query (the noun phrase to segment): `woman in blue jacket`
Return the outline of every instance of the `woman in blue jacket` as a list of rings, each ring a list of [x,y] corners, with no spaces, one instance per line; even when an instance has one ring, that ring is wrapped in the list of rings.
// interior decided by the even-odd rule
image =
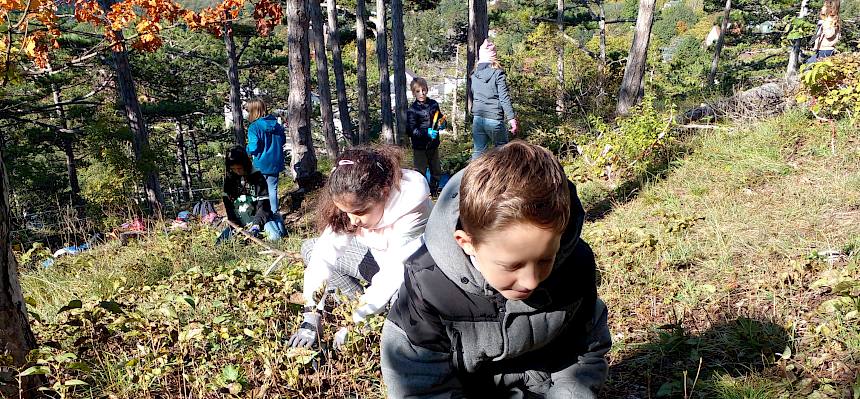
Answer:
[[[252,157],[253,166],[263,174],[268,186],[269,198],[272,212],[277,214],[279,209],[278,198],[278,189],[279,173],[285,169],[285,163],[283,149],[285,142],[285,135],[284,128],[279,124],[276,116],[268,114],[267,105],[262,99],[256,98],[249,101],[245,107],[248,114],[249,125],[248,130],[248,142],[246,148],[247,154]]]

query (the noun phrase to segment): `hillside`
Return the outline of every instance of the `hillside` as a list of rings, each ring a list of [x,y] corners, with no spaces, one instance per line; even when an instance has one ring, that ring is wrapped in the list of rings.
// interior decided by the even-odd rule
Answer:
[[[839,125],[832,142],[829,126],[791,114],[771,120],[725,127],[680,137],[672,161],[661,171],[628,184],[582,183],[579,187],[590,217],[583,234],[597,254],[601,274],[600,293],[609,307],[614,344],[610,359],[610,378],[601,397],[614,398],[672,397],[761,398],[783,397],[856,398],[860,395],[860,260],[860,133],[847,125]],[[60,261],[52,268],[22,270],[22,285],[35,319],[33,323],[39,341],[44,343],[43,362],[54,386],[72,397],[218,397],[222,394],[244,397],[382,397],[378,363],[378,334],[382,319],[372,319],[373,334],[351,341],[345,351],[325,353],[289,351],[285,341],[300,321],[300,307],[289,301],[300,287],[302,266],[296,262],[266,277],[261,272],[272,260],[240,242],[214,248],[215,230],[197,228],[187,232],[155,235],[124,247],[112,244]],[[296,251],[311,229],[298,226],[281,246]],[[329,339],[338,325],[330,323]]]

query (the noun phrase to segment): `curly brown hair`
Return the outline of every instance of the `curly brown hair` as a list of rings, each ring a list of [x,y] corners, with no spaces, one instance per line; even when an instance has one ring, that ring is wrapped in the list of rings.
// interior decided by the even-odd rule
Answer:
[[[402,151],[398,147],[390,146],[362,146],[348,149],[342,152],[335,162],[335,166],[319,198],[317,208],[317,229],[322,231],[329,226],[336,233],[355,233],[355,228],[351,223],[346,213],[342,212],[334,203],[335,199],[346,194],[354,195],[355,201],[362,204],[385,202],[387,197],[394,189],[398,189],[401,176]]]

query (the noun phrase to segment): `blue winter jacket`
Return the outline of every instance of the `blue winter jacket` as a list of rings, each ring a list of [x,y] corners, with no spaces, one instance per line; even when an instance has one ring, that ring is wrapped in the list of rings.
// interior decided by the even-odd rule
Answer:
[[[278,123],[277,118],[273,115],[268,115],[254,121],[248,128],[248,141],[246,149],[247,153],[252,157],[253,164],[255,168],[265,175],[276,175],[285,169],[285,164],[283,151],[283,147],[285,143],[285,133],[283,127]]]

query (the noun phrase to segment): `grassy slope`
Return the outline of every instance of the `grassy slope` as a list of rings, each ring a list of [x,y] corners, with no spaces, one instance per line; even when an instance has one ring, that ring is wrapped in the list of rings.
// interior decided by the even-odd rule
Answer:
[[[693,142],[694,153],[673,163],[665,178],[633,194],[636,199],[616,206],[605,218],[587,225],[584,234],[596,251],[603,278],[600,293],[609,305],[611,326],[615,339],[607,397],[652,397],[661,390],[683,397],[685,372],[688,378],[686,390],[708,397],[796,397],[816,392],[824,397],[852,397],[848,390],[860,371],[860,329],[856,310],[860,310],[860,266],[856,257],[860,246],[860,137],[855,130],[841,127],[833,156],[831,152],[829,127],[791,115],[749,128],[703,134]],[[831,291],[841,281],[853,282],[855,289],[841,297]],[[844,304],[839,309],[821,310],[821,303],[838,297]],[[844,255],[828,261],[816,254],[826,250],[838,250]],[[698,384],[692,388],[702,358]]]
[[[860,309],[859,269],[856,253],[860,244],[860,137],[843,127],[832,156],[827,128],[796,116],[788,116],[744,129],[706,133],[690,141],[691,152],[671,164],[663,179],[647,183],[586,226],[584,234],[598,255],[602,275],[601,296],[608,302],[615,344],[611,356],[612,369],[604,397],[653,397],[660,392],[682,398],[686,371],[692,397],[799,397],[815,393],[821,397],[850,397],[860,361],[860,329],[855,311]],[[298,307],[288,301],[300,286],[301,265],[295,264],[266,279],[255,271],[269,264],[254,248],[235,245],[212,247],[213,230],[155,236],[127,247],[108,246],[61,262],[51,269],[23,272],[24,291],[45,323],[34,323],[41,342],[55,342],[51,354],[74,353],[94,370],[78,370],[67,360],[51,359],[51,375],[64,381],[77,377],[91,384],[73,391],[73,397],[97,397],[109,393],[118,397],[217,396],[216,391],[240,390],[239,396],[297,395],[303,397],[380,396],[377,337],[353,341],[345,353],[330,359],[318,373],[310,374],[312,363],[285,346],[286,335],[299,323]],[[587,208],[600,209],[610,195],[606,188],[590,182],[580,187]],[[115,300],[126,313],[118,316],[99,306],[100,300]],[[831,248],[846,254],[829,262],[814,254]],[[83,300],[82,308],[57,314],[58,309],[76,297]],[[282,244],[287,249],[297,250],[304,229]]]

